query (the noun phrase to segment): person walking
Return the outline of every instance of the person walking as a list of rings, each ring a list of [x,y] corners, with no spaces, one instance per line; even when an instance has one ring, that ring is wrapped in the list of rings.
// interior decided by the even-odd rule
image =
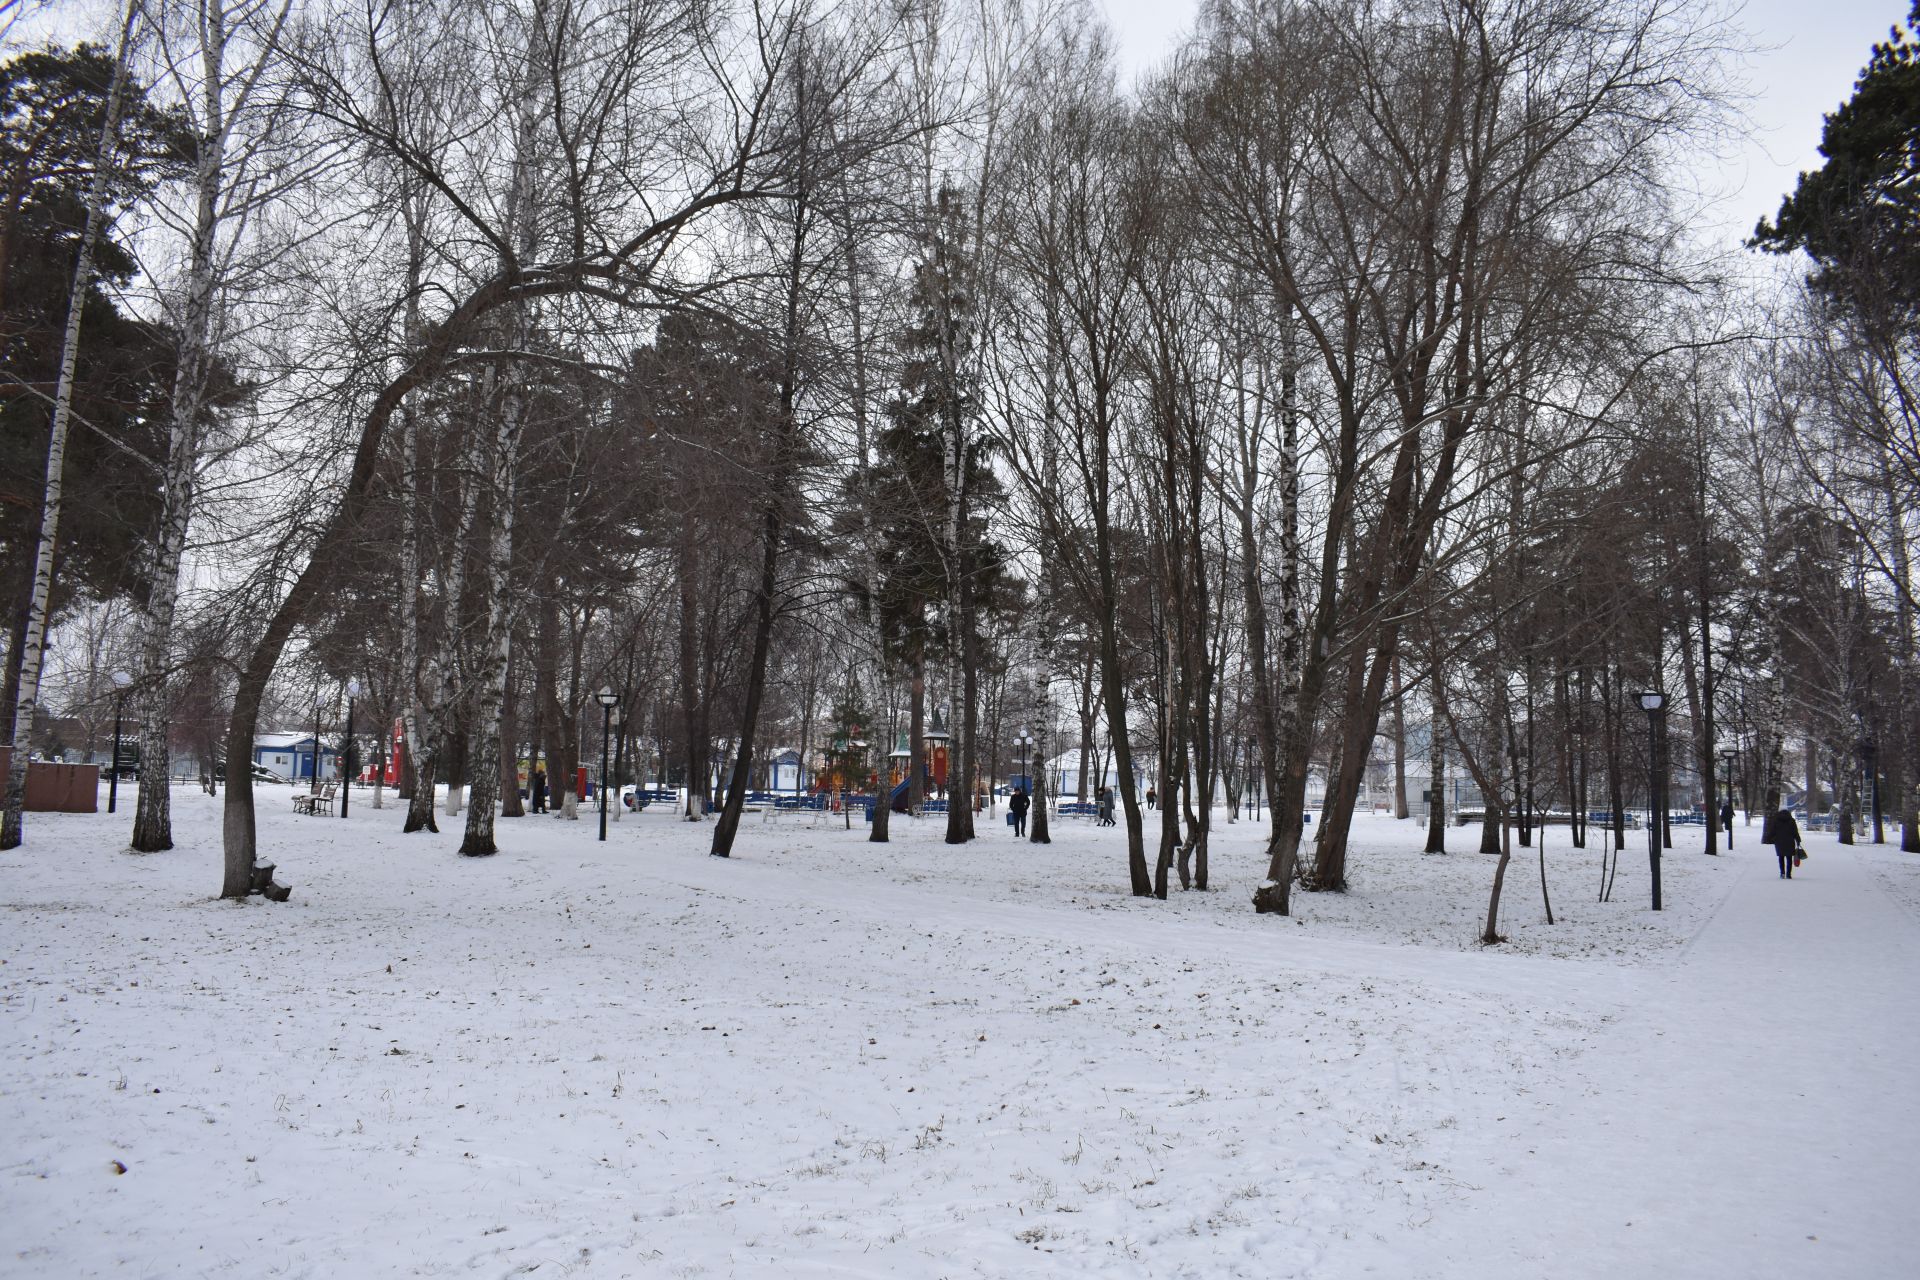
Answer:
[[[1098,807],[1098,826],[1114,826],[1113,813],[1113,797],[1111,789],[1104,787],[1099,788],[1097,797]]]
[[[1031,802],[1025,788],[1021,787],[1016,789],[1009,799],[1009,812],[1013,820],[1014,834],[1018,837],[1025,836],[1027,817]]]
[[[535,767],[530,779],[531,801],[531,812],[537,814],[547,812],[547,800],[548,790],[547,777],[543,768]]]
[[[1731,847],[1730,839],[1735,815],[1735,810],[1731,797],[1723,800],[1719,813],[1721,829],[1729,834],[1729,847]]]
[[[1768,826],[1768,839],[1775,849],[1781,878],[1792,878],[1794,860],[1800,845],[1801,834],[1790,809],[1783,805],[1773,814]]]
[[[1155,810],[1157,801],[1157,794],[1155,788],[1150,784],[1145,794],[1146,807],[1150,810]]]

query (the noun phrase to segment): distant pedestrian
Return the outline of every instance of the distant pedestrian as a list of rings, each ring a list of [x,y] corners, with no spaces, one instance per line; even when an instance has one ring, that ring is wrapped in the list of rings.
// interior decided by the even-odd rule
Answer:
[[[1731,832],[1736,810],[1730,798],[1723,801],[1719,814],[1721,828],[1726,831]]]
[[[1154,787],[1150,785],[1146,792],[1145,797],[1146,805],[1149,810],[1155,809],[1157,804],[1157,794]]]
[[[536,814],[548,812],[547,802],[548,790],[547,776],[543,768],[536,767],[531,775],[530,784],[532,805],[531,812]]]
[[[1099,788],[1097,797],[1098,805],[1098,825],[1105,826],[1114,826],[1114,799],[1112,789],[1103,786]]]
[[[1783,806],[1773,815],[1769,824],[1769,840],[1775,849],[1781,878],[1792,878],[1794,861],[1800,846],[1801,834],[1791,810]]]
[[[1031,802],[1024,787],[1015,790],[1009,801],[1009,812],[1013,819],[1014,830],[1016,837],[1025,836],[1027,817]]]

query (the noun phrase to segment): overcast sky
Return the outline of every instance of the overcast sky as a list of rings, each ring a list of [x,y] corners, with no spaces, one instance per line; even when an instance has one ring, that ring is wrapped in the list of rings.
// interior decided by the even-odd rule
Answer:
[[[1698,180],[1708,190],[1724,193],[1713,213],[1722,235],[1732,241],[1746,236],[1760,216],[1773,214],[1801,171],[1817,167],[1822,117],[1850,95],[1853,80],[1867,60],[1871,45],[1908,14],[1909,0],[1748,0],[1734,20],[1758,49],[1740,70],[1751,98],[1745,106],[1753,136],[1743,145],[1736,144],[1724,164],[1709,158]],[[1199,0],[1094,0],[1105,8],[1120,42],[1125,78],[1164,57],[1191,23]]]

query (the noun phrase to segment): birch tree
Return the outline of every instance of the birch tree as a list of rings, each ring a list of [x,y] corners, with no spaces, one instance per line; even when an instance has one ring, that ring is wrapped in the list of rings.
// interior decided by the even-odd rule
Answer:
[[[20,673],[16,701],[6,709],[10,719],[7,737],[12,746],[5,788],[4,816],[0,818],[0,850],[18,847],[24,839],[24,803],[29,751],[24,737],[30,737],[38,702],[51,600],[54,556],[59,535],[67,440],[72,417],[74,387],[83,318],[94,280],[94,257],[107,216],[106,203],[127,82],[128,59],[137,10],[130,2],[125,13],[86,199],[86,219],[72,280],[55,389],[41,510],[24,631],[19,650]]]
[[[141,715],[139,791],[131,845],[143,853],[172,848],[169,766],[170,687],[182,564],[188,543],[220,349],[226,340],[224,292],[236,287],[247,225],[287,180],[284,132],[292,127],[275,81],[292,0],[157,0],[156,42],[165,73],[195,137],[193,171],[187,187],[191,206],[176,227],[186,242],[179,280],[167,293],[166,304],[177,347],[168,450],[163,474],[160,527],[148,558],[147,584],[137,643]],[[251,746],[231,759],[252,759]]]

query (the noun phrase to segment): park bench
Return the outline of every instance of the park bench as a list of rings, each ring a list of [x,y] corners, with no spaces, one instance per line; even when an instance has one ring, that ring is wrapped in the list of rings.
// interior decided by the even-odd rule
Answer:
[[[1056,814],[1063,816],[1093,817],[1098,815],[1098,806],[1093,802],[1070,801],[1060,803],[1055,810]]]
[[[327,782],[318,793],[309,792],[293,795],[293,807],[295,813],[316,816],[323,812],[331,817],[337,786],[335,782]]]
[[[772,795],[770,803],[763,805],[763,821],[770,821],[779,816],[806,815],[816,822],[828,811],[829,797],[825,794],[812,796]]]
[[[1531,826],[1570,825],[1571,815],[1564,813],[1536,813],[1532,815]],[[1484,822],[1486,815],[1484,809],[1465,809],[1454,812],[1455,825],[1466,826]],[[1586,816],[1587,823],[1595,827],[1611,827],[1613,815],[1607,811],[1590,811]],[[1635,813],[1626,813],[1623,825],[1629,829],[1639,829],[1641,825]],[[1517,816],[1509,814],[1506,821],[1517,826]],[[1677,816],[1672,820],[1677,823],[1683,820]]]

